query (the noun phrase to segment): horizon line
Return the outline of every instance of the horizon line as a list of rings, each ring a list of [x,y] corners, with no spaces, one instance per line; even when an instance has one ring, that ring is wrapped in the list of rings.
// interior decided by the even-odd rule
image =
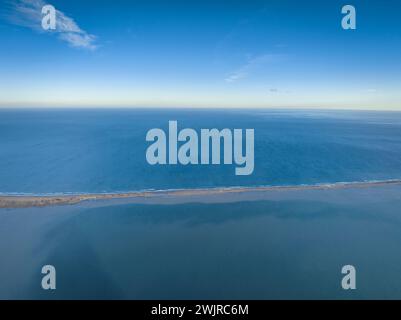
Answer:
[[[15,109],[24,110],[28,109],[32,110],[37,109],[113,109],[172,109],[189,110],[193,109],[208,110],[218,109],[223,110],[295,110],[293,111],[299,110],[344,111],[365,111],[388,112],[401,112],[401,107],[384,107],[380,108],[374,107],[345,107],[335,106],[331,107],[319,106],[268,106],[258,105],[244,106],[222,105],[208,106],[210,105],[192,105],[188,104],[184,105],[152,105],[146,104],[138,105],[134,104],[130,105],[120,104],[115,105],[107,104],[83,104],[74,106],[70,104],[15,104],[9,103],[11,104],[0,104],[0,110],[6,110]]]

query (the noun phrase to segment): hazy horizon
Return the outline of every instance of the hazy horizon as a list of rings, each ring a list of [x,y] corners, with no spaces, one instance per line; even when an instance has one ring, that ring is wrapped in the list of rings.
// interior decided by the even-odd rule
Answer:
[[[401,108],[388,108],[362,107],[323,107],[315,106],[317,107],[287,106],[239,106],[213,106],[191,105],[179,105],[175,106],[171,105],[109,105],[77,105],[79,104],[71,105],[48,105],[44,104],[24,105],[0,105],[0,110],[25,110],[55,109],[88,110],[97,110],[101,109],[105,110],[124,109],[147,109],[151,110],[164,109],[166,110],[171,109],[194,110],[192,109],[207,110],[268,110],[275,111],[273,110],[304,111],[350,111],[373,112],[401,112]]]

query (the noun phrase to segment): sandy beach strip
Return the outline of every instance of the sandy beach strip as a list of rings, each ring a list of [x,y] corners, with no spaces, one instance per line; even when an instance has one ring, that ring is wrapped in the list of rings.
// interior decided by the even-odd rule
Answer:
[[[260,192],[299,190],[317,190],[336,189],[376,187],[394,185],[401,185],[401,180],[384,180],[382,181],[352,182],[325,184],[307,185],[285,186],[271,186],[249,187],[212,188],[196,189],[168,190],[115,193],[84,194],[62,195],[8,195],[6,194],[0,195],[0,208],[16,208],[39,207],[59,205],[71,205],[90,200],[103,200],[112,199],[135,198],[145,198],[176,197],[201,196],[235,193]]]

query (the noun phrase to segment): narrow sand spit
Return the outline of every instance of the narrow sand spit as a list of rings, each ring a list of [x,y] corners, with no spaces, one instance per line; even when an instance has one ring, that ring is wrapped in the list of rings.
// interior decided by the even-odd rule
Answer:
[[[296,190],[311,190],[315,189],[319,190],[330,189],[358,188],[375,187],[393,185],[401,185],[401,180],[387,180],[383,181],[350,182],[327,184],[288,186],[271,186],[249,187],[216,188],[202,189],[195,189],[133,192],[121,193],[111,193],[64,195],[10,195],[4,194],[0,196],[0,208],[13,208],[40,207],[56,205],[66,205],[75,204],[83,201],[92,200],[101,200],[126,198],[173,197],[198,196],[204,196],[220,194],[236,193],[257,192]]]

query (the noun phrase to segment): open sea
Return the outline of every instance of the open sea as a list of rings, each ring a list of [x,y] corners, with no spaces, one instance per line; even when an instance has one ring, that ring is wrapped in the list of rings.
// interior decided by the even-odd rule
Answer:
[[[23,194],[119,192],[146,190],[273,185],[294,185],[396,179],[401,179],[401,112],[309,111],[219,110],[61,110],[0,110],[0,192]],[[178,120],[178,129],[192,128],[200,132],[201,128],[255,129],[255,170],[251,176],[235,176],[235,165],[174,165],[150,166],[146,160],[146,149],[151,143],[145,141],[146,133],[153,128],[160,128],[168,132],[168,120]]]
[[[0,299],[298,299],[401,299],[401,186],[395,185],[355,189],[273,191],[263,195],[256,193],[230,196],[190,197],[185,200],[155,202],[124,199],[89,201],[74,205],[34,208],[0,209]],[[0,110],[0,190],[1,194],[108,193],[148,190],[225,187],[302,185],[401,179],[401,113],[394,112],[285,110],[177,110],[152,109],[10,110]],[[255,170],[251,176],[235,176],[235,165],[184,166],[180,165],[151,166],[146,162],[145,153],[149,144],[145,140],[147,131],[153,128],[168,129],[168,120],[178,120],[178,128],[255,129]],[[41,267],[48,264],[54,265],[57,271],[57,290],[44,292],[41,287]],[[341,287],[341,266],[350,264],[356,267],[357,273],[357,289],[344,291]]]

